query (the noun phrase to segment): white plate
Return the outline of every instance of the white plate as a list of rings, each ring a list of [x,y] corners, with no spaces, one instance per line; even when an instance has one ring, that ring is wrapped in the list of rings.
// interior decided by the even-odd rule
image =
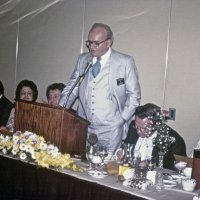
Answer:
[[[109,175],[100,174],[98,175],[93,174],[95,175],[90,175],[94,178],[103,178]]]
[[[177,186],[177,183],[175,181],[165,180],[164,181],[164,186],[167,187],[173,187]]]

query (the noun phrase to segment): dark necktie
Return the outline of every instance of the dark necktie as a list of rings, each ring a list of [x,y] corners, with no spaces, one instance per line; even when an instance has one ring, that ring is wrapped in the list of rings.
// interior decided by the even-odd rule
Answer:
[[[96,77],[100,71],[101,67],[101,63],[100,62],[101,59],[102,58],[98,57],[96,63],[93,65],[92,70],[93,76]]]

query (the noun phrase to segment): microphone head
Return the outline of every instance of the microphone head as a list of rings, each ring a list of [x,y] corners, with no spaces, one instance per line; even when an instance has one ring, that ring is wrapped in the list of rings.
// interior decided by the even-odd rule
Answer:
[[[92,61],[88,61],[87,63],[87,67],[89,67],[89,69],[92,65],[93,64]]]
[[[97,143],[98,139],[97,135],[93,133],[91,133],[88,138],[87,140],[90,145],[95,145]]]

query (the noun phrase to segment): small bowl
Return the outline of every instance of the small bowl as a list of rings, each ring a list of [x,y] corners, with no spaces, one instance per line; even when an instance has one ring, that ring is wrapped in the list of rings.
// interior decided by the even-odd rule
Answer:
[[[192,192],[192,190],[193,192],[196,186],[196,184],[197,184],[195,179],[182,179],[182,184],[183,190]]]
[[[185,167],[187,168],[183,169],[183,172],[186,177],[191,178],[192,171],[192,167]]]

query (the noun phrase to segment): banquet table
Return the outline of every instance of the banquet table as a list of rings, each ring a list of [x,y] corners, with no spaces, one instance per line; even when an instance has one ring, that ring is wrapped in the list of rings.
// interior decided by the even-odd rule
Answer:
[[[85,172],[81,173],[72,171],[67,169],[60,171],[53,169],[43,168],[38,166],[34,163],[19,160],[19,159],[11,157],[7,155],[0,154],[0,200],[44,200],[63,200],[61,199],[70,200],[108,200],[138,200],[142,199],[157,200],[155,199],[164,200],[172,199],[181,200],[192,200],[198,191],[190,192],[183,191],[181,188],[167,188],[162,191],[148,190],[139,190],[125,186],[118,180],[117,176],[107,176],[103,178],[93,178]],[[77,163],[84,165],[81,161],[76,161]]]

